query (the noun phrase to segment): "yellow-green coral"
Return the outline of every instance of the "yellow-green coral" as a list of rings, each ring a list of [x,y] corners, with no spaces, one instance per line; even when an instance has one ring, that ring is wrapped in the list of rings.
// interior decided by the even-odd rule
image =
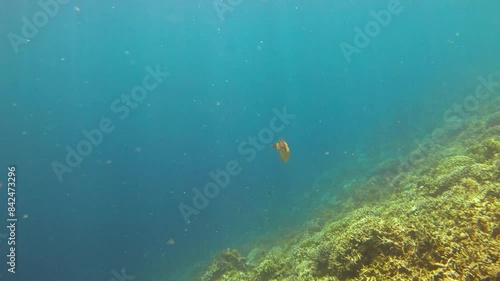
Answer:
[[[500,142],[496,140],[493,138],[489,138],[471,147],[467,150],[472,156],[480,162],[486,162],[486,161],[494,158],[495,154],[496,154],[500,152]]]

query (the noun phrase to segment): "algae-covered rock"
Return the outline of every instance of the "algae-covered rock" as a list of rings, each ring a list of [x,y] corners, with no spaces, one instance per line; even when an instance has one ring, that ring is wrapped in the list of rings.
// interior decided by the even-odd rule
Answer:
[[[494,158],[496,153],[500,153],[500,142],[496,140],[493,138],[488,138],[473,146],[469,148],[468,148],[467,152],[471,154],[471,156],[478,160],[478,162],[482,163]]]
[[[461,166],[457,167],[446,174],[438,176],[436,180],[431,183],[431,187],[433,187],[432,194],[436,195],[446,190],[455,185],[459,184],[463,179],[467,179],[470,181],[474,181],[477,183],[481,183],[491,179],[493,173],[493,168],[490,166],[482,164],[475,164],[470,166]]]
[[[377,166],[376,170],[379,175],[387,176],[396,175],[398,174],[401,169],[401,160],[397,159],[392,158],[394,159],[389,159],[384,161]]]
[[[500,136],[500,125],[498,125],[496,126],[490,127],[485,130],[485,136],[490,137]]]
[[[246,264],[250,266],[256,266],[264,256],[265,252],[263,249],[259,248],[253,248],[248,254],[246,258]]]
[[[492,127],[500,125],[500,111],[495,113],[494,113],[488,116],[486,122],[486,126],[488,127]]]
[[[494,167],[490,165],[475,162],[472,158],[462,155],[458,155],[456,156],[448,157],[438,162],[436,168],[429,171],[425,174],[419,177],[416,181],[416,185],[424,190],[428,194],[435,196],[439,195],[453,186],[459,184],[462,180],[467,178],[470,181],[474,181],[477,183],[482,183],[493,179],[494,173]]]
[[[475,161],[471,158],[467,156],[462,155],[458,155],[456,156],[448,157],[439,162],[439,163],[435,169],[436,174],[446,174],[450,172],[452,170],[461,167],[469,166],[475,163]]]
[[[282,251],[282,250],[278,248],[268,254],[252,271],[253,280],[257,281],[278,280],[282,280],[285,276],[289,276],[292,269],[289,265],[286,264],[286,257]]]
[[[354,200],[360,202],[366,202],[379,200],[383,197],[387,196],[387,195],[392,193],[393,191],[387,188],[390,184],[390,181],[386,178],[382,176],[372,176],[368,181],[364,182],[359,182],[354,189],[352,193]]]
[[[244,272],[246,269],[245,260],[237,250],[228,248],[220,252],[217,258],[216,258],[211,262],[202,278],[203,281],[216,281],[225,275],[234,275],[239,272]]]

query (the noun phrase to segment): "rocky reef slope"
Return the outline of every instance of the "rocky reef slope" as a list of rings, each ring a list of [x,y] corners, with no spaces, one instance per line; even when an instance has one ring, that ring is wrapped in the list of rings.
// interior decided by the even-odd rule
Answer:
[[[205,281],[239,280],[258,281],[303,281],[370,280],[500,280],[500,110],[500,100],[494,99],[483,105],[482,114],[470,114],[467,119],[456,118],[456,123],[445,123],[438,131],[447,133],[437,143],[430,134],[427,140],[408,155],[408,164],[395,159],[379,164],[380,172],[366,181],[357,183],[350,187],[348,198],[341,198],[337,204],[324,211],[295,237],[282,240],[280,244],[266,249],[256,248],[245,257],[234,249],[225,249],[209,264],[201,279]]]

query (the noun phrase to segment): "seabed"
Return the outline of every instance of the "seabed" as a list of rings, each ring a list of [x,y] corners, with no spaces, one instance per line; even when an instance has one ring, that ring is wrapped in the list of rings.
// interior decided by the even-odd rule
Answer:
[[[204,281],[326,281],[349,280],[476,280],[489,281],[500,280],[500,110],[500,99],[493,99],[493,94],[490,101],[480,103],[482,112],[472,112],[467,119],[456,118],[455,122],[447,122],[440,130],[447,133],[438,143],[431,140],[408,155],[412,165],[402,170],[400,160],[393,159],[380,164],[376,175],[363,182],[358,182],[347,187],[349,196],[326,208],[300,232],[283,239],[274,245],[263,247],[255,245],[254,249],[246,253],[241,253],[235,249],[225,249],[215,257],[197,279]]]

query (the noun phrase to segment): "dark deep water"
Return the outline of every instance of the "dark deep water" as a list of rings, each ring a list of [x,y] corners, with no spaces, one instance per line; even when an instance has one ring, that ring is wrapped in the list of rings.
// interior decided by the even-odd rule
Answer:
[[[14,1],[0,0],[0,40],[1,147],[1,223],[7,225],[7,167],[16,166],[16,274],[9,273],[6,254],[0,255],[2,280],[39,281],[82,280],[113,280],[123,268],[130,280],[181,280],[223,248],[242,246],[260,237],[276,237],[302,224],[320,205],[321,195],[312,188],[322,181],[332,181],[339,194],[350,179],[366,177],[377,162],[406,153],[418,144],[418,139],[443,122],[443,112],[474,90],[478,76],[499,71],[500,22],[498,1],[367,1],[258,1],[198,1]],[[371,12],[387,11],[389,5],[397,12],[371,32],[374,36],[356,48],[356,27],[363,28],[375,18]],[[211,170],[227,185],[204,200],[192,189],[201,190],[213,180]],[[289,163],[281,163],[271,144],[281,137],[289,143],[292,153]],[[7,227],[1,227],[0,252],[8,253]],[[357,51],[346,57],[342,51],[343,41]],[[225,177],[229,162],[235,175]]]

